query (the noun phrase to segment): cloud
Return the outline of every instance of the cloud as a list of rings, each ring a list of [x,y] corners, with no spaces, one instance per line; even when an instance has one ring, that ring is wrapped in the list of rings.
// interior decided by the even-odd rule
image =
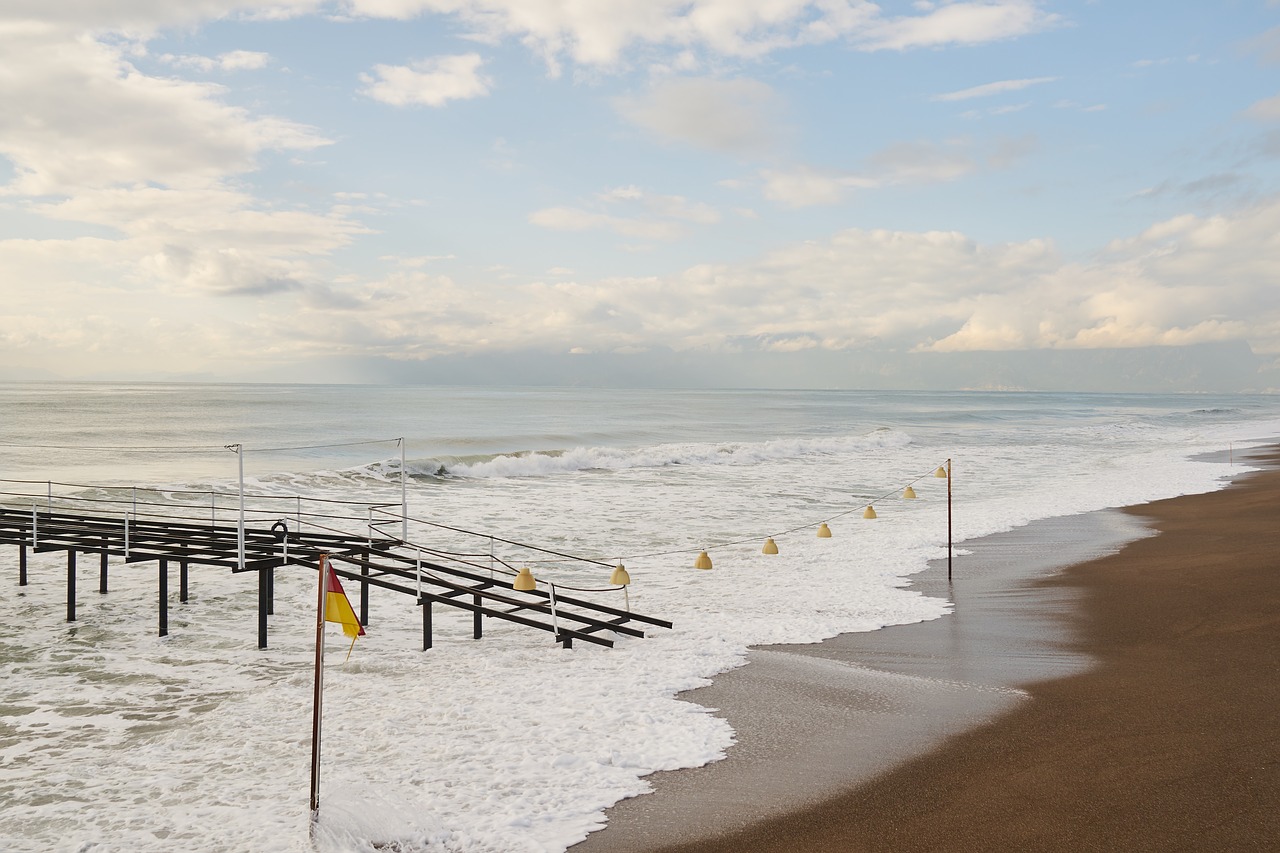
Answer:
[[[1014,0],[1010,2],[960,2],[943,4],[924,10],[924,14],[877,20],[855,35],[855,41],[865,50],[902,50],[950,45],[974,45],[1010,39],[1046,30],[1062,24],[1061,16],[1042,11],[1036,3],[1029,0]]]
[[[1047,240],[984,244],[959,233],[848,229],[821,240],[800,241],[739,264],[695,264],[673,275],[577,279],[565,268],[530,279],[486,272],[466,281],[404,268],[376,280],[326,287],[293,275],[286,264],[255,280],[235,279],[231,293],[271,292],[255,313],[230,315],[220,307],[233,300],[191,292],[140,290],[107,283],[118,306],[113,320],[84,317],[75,306],[107,279],[111,265],[129,262],[134,247],[107,240],[0,241],[0,266],[43,271],[32,278],[39,292],[23,292],[0,307],[0,341],[12,363],[60,364],[66,353],[98,348],[102,363],[139,362],[156,342],[129,354],[144,319],[154,318],[175,370],[249,363],[244,341],[256,341],[252,364],[354,355],[409,359],[522,351],[619,353],[658,349],[732,351],[838,351],[873,347],[902,353],[1152,346],[1246,339],[1260,353],[1280,353],[1280,304],[1274,299],[1274,270],[1280,267],[1280,200],[1274,199],[1228,217],[1181,216],[1155,223],[1143,232],[1109,246],[1090,262],[1065,260]],[[174,340],[174,329],[187,330],[190,339]]]
[[[6,0],[0,18],[14,22],[37,23],[44,29],[70,33],[89,31],[127,32],[133,35],[145,34],[165,26],[188,26],[206,21],[238,17],[260,19],[280,20],[316,11],[328,4],[325,0],[202,0],[114,0],[108,3],[101,0]]]
[[[621,64],[627,50],[647,45],[676,49],[678,62],[685,69],[696,63],[687,52],[693,48],[717,56],[754,58],[801,45],[847,40],[861,50],[898,50],[949,45],[971,45],[1018,37],[1059,25],[1061,17],[1041,10],[1032,0],[951,3],[923,8],[919,14],[885,16],[875,3],[792,0],[617,0],[607,3],[530,3],[525,0],[349,0],[348,8],[354,15],[406,20],[423,14],[449,15],[471,29],[473,37],[489,43],[513,37],[544,59],[552,75],[560,74],[560,59],[567,58],[582,66],[609,67]]]
[[[576,207],[554,207],[537,210],[529,215],[530,223],[552,230],[573,231],[607,230],[622,236],[647,240],[675,240],[687,235],[686,223],[711,226],[721,220],[720,212],[708,204],[691,202],[682,196],[649,193],[635,186],[622,186],[598,194],[595,200],[595,209]],[[628,216],[614,213],[621,208],[624,213],[633,211]]]
[[[1280,63],[1280,27],[1273,27],[1261,35],[1245,43],[1245,49],[1250,52],[1258,54],[1264,64],[1275,64]]]
[[[1280,95],[1278,95],[1255,102],[1244,112],[1248,117],[1262,121],[1280,121]]]
[[[997,139],[990,142],[985,152],[966,139],[949,140],[941,143],[929,141],[904,141],[886,147],[869,156],[861,169],[855,172],[824,170],[802,165],[786,169],[766,169],[759,173],[765,198],[793,207],[836,204],[842,202],[850,191],[875,189],[891,186],[950,182],[985,169],[1006,169],[1035,149],[1037,144],[1033,137]]]
[[[667,140],[683,142],[714,151],[747,155],[764,154],[775,148],[780,139],[781,101],[773,89],[764,83],[747,79],[683,78],[658,82],[644,95],[615,98],[614,105],[619,114],[631,123]]]
[[[574,346],[598,353],[661,347],[677,350],[752,348],[774,351],[855,349],[868,346],[936,352],[1175,345],[1246,338],[1259,351],[1280,353],[1280,304],[1272,297],[1273,271],[1280,262],[1280,201],[1275,200],[1230,217],[1177,216],[1113,246],[1088,263],[1064,260],[1047,240],[985,245],[958,233],[847,229],[824,240],[800,242],[741,264],[699,264],[671,276],[615,277],[596,280],[529,281],[517,285],[476,282],[465,287],[449,279],[397,278],[371,287],[364,327],[375,331],[384,315],[395,314],[395,335],[382,342],[392,352],[397,343],[414,342],[408,358],[434,353],[537,349],[562,352]]]
[[[949,102],[986,97],[1013,91],[1019,91],[1029,87],[1059,80],[1059,77],[1038,77],[1034,78],[1015,79],[994,82],[933,96],[930,100]]]
[[[266,67],[270,61],[270,55],[263,52],[238,50],[221,54],[216,57],[208,57],[196,55],[177,55],[167,54],[159,59],[177,67],[192,68],[206,72],[215,70],[224,71],[257,70]]]
[[[366,85],[362,93],[376,100],[395,106],[422,105],[440,107],[453,100],[462,100],[488,96],[493,81],[479,72],[485,61],[479,54],[469,53],[460,55],[439,56],[416,60],[408,66],[375,65],[373,74],[361,74],[360,78]]]
[[[219,100],[225,91],[217,85],[146,76],[131,64],[120,46],[101,43],[86,36],[70,38],[46,30],[41,35],[0,32],[0,49],[6,57],[7,73],[0,76],[0,99],[6,106],[0,113],[0,152],[12,161],[16,177],[3,189],[6,193],[38,196],[64,194],[87,188],[146,183],[173,186],[204,186],[228,174],[250,171],[259,153],[269,150],[310,150],[329,143],[315,129],[276,117],[255,115]]]

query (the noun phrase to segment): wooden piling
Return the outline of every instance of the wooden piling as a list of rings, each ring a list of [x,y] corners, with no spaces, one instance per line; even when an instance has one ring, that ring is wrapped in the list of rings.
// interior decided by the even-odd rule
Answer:
[[[431,649],[433,644],[432,631],[432,600],[428,598],[420,598],[420,604],[422,611],[423,641],[422,647],[424,651]]]
[[[267,569],[259,569],[257,573],[259,590],[258,617],[258,648],[263,649],[267,648],[268,612],[268,602]]]
[[[66,621],[72,622],[76,621],[76,552],[68,548],[67,557],[67,617]]]
[[[159,617],[158,636],[163,637],[168,635],[168,564],[167,559],[158,559],[158,603]]]
[[[359,618],[361,625],[367,628],[369,624],[369,605],[370,585],[366,579],[370,573],[369,566],[370,552],[366,550],[361,555],[362,562],[361,569],[361,573],[362,579],[360,583],[361,597]]]

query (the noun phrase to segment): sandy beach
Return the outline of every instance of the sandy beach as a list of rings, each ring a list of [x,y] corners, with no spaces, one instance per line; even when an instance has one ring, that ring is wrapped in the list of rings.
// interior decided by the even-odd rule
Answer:
[[[1075,850],[1265,850],[1280,836],[1280,606],[1280,470],[1243,476],[1225,491],[1047,522],[970,544],[973,553],[956,558],[954,583],[946,583],[945,563],[918,577],[915,588],[955,601],[955,615],[933,622],[847,635],[814,646],[776,646],[754,650],[750,663],[685,696],[729,718],[739,736],[727,759],[702,768],[653,775],[654,792],[611,808],[608,827],[574,848],[575,853],[642,851]]]

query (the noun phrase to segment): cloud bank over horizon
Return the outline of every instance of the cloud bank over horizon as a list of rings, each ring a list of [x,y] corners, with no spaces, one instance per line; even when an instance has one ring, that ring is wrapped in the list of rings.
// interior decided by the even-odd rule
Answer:
[[[40,4],[21,0],[0,11],[0,165],[1,377],[315,379],[342,373],[387,382],[437,376],[439,365],[540,362],[546,381],[576,381],[572,357],[614,366],[591,382],[681,384],[695,356],[723,365],[707,382],[761,374],[796,387],[837,384],[848,355],[923,372],[911,383],[983,384],[940,367],[966,353],[1000,385],[998,364],[1041,365],[1043,385],[1061,383],[1061,369],[1023,354],[1184,348],[1186,353],[1253,353],[1262,372],[1255,378],[1208,370],[1228,390],[1275,390],[1280,356],[1280,76],[1280,7],[1260,1],[1224,11],[1172,8],[1160,34],[1149,30],[1139,10],[1025,0],[873,4],[856,0],[617,0],[588,5],[497,0],[223,0]],[[1079,356],[1079,388],[1099,387],[1098,362]],[[847,369],[848,388],[876,378]]]

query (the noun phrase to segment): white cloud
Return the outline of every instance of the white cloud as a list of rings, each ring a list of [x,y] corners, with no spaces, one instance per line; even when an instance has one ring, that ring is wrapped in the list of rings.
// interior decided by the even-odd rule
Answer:
[[[553,230],[568,231],[608,230],[623,236],[651,240],[672,240],[683,236],[684,230],[676,224],[669,222],[615,216],[600,212],[595,212],[574,208],[555,207],[538,210],[529,215],[529,220],[532,224]]]
[[[767,350],[842,349],[873,345],[932,351],[1168,345],[1246,338],[1261,352],[1280,352],[1280,300],[1273,298],[1273,272],[1280,264],[1280,200],[1228,218],[1178,217],[1113,247],[1090,265],[1064,261],[1046,240],[984,245],[955,232],[913,232],[849,229],[826,240],[801,242],[741,264],[702,264],[665,277],[617,277],[591,281],[534,281],[516,286],[477,282],[467,288],[451,280],[399,278],[371,286],[363,300],[376,317],[394,314],[393,335],[379,339],[382,321],[368,316],[360,322],[368,335],[393,350],[398,343],[414,342],[412,355],[531,348],[559,351],[572,345],[603,353],[655,347],[728,349],[746,342]],[[488,344],[467,337],[483,327]]]
[[[199,296],[201,292],[162,293],[116,288],[122,307],[110,320],[83,317],[72,308],[114,264],[130,263],[134,248],[108,240],[0,242],[0,265],[43,268],[42,292],[0,307],[0,342],[14,363],[30,363],[38,352],[56,364],[61,353],[99,347],[104,362],[141,358],[125,351],[138,336],[126,317],[157,318],[166,340],[191,324],[181,317],[202,317],[188,340],[172,340],[174,365],[229,364],[244,357],[243,340],[271,342],[254,360],[297,360],[325,355],[361,354],[410,359],[446,354],[538,349],[546,351],[635,352],[657,347],[767,350],[846,349],[868,346],[937,351],[1135,346],[1246,339],[1260,352],[1280,353],[1280,301],[1274,297],[1274,270],[1280,267],[1280,200],[1228,217],[1179,216],[1115,244],[1091,263],[1065,262],[1046,240],[984,245],[959,233],[848,229],[823,240],[799,242],[744,263],[694,265],[675,275],[572,280],[570,269],[548,269],[549,280],[513,279],[499,270],[465,282],[412,269],[335,290],[282,278],[259,281],[256,292],[276,291],[276,302],[245,318],[231,319],[219,307],[229,301]],[[199,263],[232,271],[235,259],[208,257]]]
[[[172,186],[203,186],[225,175],[252,170],[257,155],[264,150],[309,150],[329,143],[312,128],[278,118],[255,116],[219,101],[224,89],[214,85],[143,75],[126,59],[121,48],[81,36],[72,40],[47,30],[43,36],[0,34],[0,49],[6,58],[8,72],[0,77],[0,153],[12,160],[16,176],[4,191],[28,195],[58,195],[89,187],[150,183]]]
[[[1061,78],[1055,77],[1036,77],[993,82],[933,96],[931,100],[949,102],[982,97],[987,97],[1013,91],[1018,91],[1033,86],[1056,81]]]
[[[619,64],[628,49],[645,44],[675,47],[681,65],[692,68],[696,62],[683,51],[694,47],[722,57],[758,57],[780,49],[847,38],[863,50],[904,49],[952,44],[977,44],[1034,33],[1059,24],[1060,17],[1043,11],[1032,0],[996,0],[992,2],[965,2],[917,7],[918,14],[886,17],[874,3],[833,0],[617,0],[607,3],[531,3],[526,0],[348,0],[348,7],[354,15],[406,19],[428,13],[454,16],[486,42],[512,36],[543,57],[552,73],[558,75],[560,59],[566,56],[580,65],[606,67]]]
[[[969,140],[959,139],[939,143],[928,141],[900,142],[880,150],[868,157],[862,169],[856,172],[822,170],[803,165],[786,169],[767,169],[759,172],[765,198],[793,207],[836,204],[842,202],[850,191],[900,185],[950,182],[983,169],[1002,169],[1010,166],[1034,147],[1034,140],[993,140],[988,151],[981,151]]]
[[[689,143],[709,150],[740,154],[762,154],[772,150],[779,142],[781,103],[775,92],[766,84],[748,79],[723,80],[710,78],[683,78],[658,82],[645,95],[617,98],[614,103],[615,109],[628,121],[665,139]]]
[[[1044,12],[1033,0],[1008,0],[1008,2],[960,2],[943,4],[924,10],[924,14],[876,21],[855,36],[865,50],[900,50],[948,45],[973,45],[1009,39],[1045,30],[1059,25],[1062,21],[1060,15]]]
[[[86,224],[102,237],[0,241],[0,266],[27,285],[8,297],[6,309],[14,317],[43,318],[54,328],[71,328],[56,317],[85,315],[79,339],[86,351],[129,349],[137,329],[163,315],[164,332],[143,334],[148,352],[194,316],[212,325],[224,312],[207,307],[192,315],[190,300],[213,294],[263,295],[307,292],[323,286],[323,257],[367,230],[341,213],[276,209],[253,196],[242,178],[266,151],[306,151],[329,143],[312,128],[225,104],[223,87],[142,73],[132,60],[146,52],[139,42],[107,42],[48,23],[0,27],[0,50],[11,63],[0,77],[0,153],[12,163],[13,177],[0,192],[40,230],[69,234],[84,233]],[[222,67],[256,67],[267,55],[233,51],[219,58]],[[143,21],[154,9],[140,2],[130,10],[117,3],[114,11],[124,19]],[[96,305],[112,319],[90,319]],[[209,334],[192,334],[189,339],[209,342]],[[189,349],[176,342],[174,354]]]
[[[177,67],[192,68],[206,72],[215,70],[224,71],[257,70],[266,67],[270,61],[270,55],[264,52],[238,50],[221,54],[216,57],[210,57],[195,55],[164,55],[159,59]]]
[[[553,230],[572,231],[607,230],[622,236],[648,240],[673,240],[685,236],[687,229],[683,223],[710,225],[720,222],[722,216],[713,206],[692,202],[682,196],[649,193],[636,186],[622,186],[597,194],[598,210],[564,207],[544,208],[529,215],[530,223]],[[619,215],[613,212],[621,208],[637,211],[628,215]]]
[[[1280,120],[1280,95],[1278,95],[1255,102],[1246,111],[1246,115],[1257,120],[1268,121],[1275,121]]]
[[[396,106],[423,105],[440,107],[452,100],[461,100],[483,97],[489,94],[492,81],[480,72],[485,60],[478,54],[470,53],[459,55],[438,56],[417,60],[407,66],[375,65],[373,74],[361,74],[360,78],[366,85],[362,93],[376,100]]]

